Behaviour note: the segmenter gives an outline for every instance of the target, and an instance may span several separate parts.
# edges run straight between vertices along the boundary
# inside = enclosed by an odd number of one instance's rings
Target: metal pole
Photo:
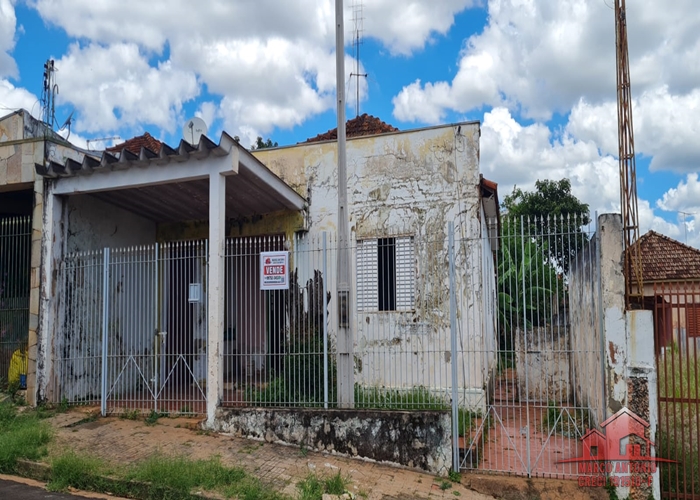
[[[328,408],[329,397],[328,362],[328,340],[327,317],[327,306],[326,302],[327,292],[327,281],[328,277],[327,272],[327,234],[324,230],[322,237],[323,247],[323,262],[322,266],[323,272],[323,293],[322,297],[323,319],[323,340],[324,358],[323,362],[324,376],[324,408]]]
[[[101,376],[102,380],[101,401],[101,415],[106,417],[107,405],[107,366],[108,344],[109,305],[109,272],[110,252],[110,248],[104,248],[103,255],[103,286],[102,331],[102,372]]]
[[[527,337],[528,331],[527,327],[526,302],[527,298],[526,293],[525,276],[527,271],[525,268],[525,248],[524,219],[522,215],[520,219],[521,227],[521,247],[522,287],[523,324],[522,329],[524,365],[525,377],[526,419],[526,443],[527,469],[528,477],[531,477],[530,440],[530,434],[531,430],[530,423],[530,403],[528,377],[528,341]],[[530,236],[528,230],[528,237]]]
[[[353,333],[351,329],[352,319],[352,310],[350,292],[350,257],[347,203],[346,138],[345,95],[344,32],[343,7],[343,0],[336,0],[335,6],[336,22],[336,77],[337,97],[338,175],[338,241],[339,245],[337,265],[338,271],[337,281],[338,315],[338,382],[339,408],[352,408],[354,404],[354,378]]]
[[[450,221],[448,225],[449,278],[450,308],[450,327],[451,347],[452,409],[452,425],[453,471],[460,471],[459,454],[459,433],[458,420],[459,416],[458,409],[458,394],[457,383],[458,377],[457,364],[456,311],[455,268],[454,241],[454,222]]]

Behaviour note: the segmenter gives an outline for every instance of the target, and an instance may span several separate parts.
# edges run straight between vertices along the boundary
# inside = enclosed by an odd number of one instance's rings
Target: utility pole
[[[635,245],[639,237],[638,209],[634,139],[633,126],[627,31],[626,10],[625,0],[615,0],[616,51],[617,73],[619,167],[620,178],[621,208],[623,226],[624,264],[626,308],[630,310],[634,306],[639,306],[643,300],[643,285],[641,252],[639,245]]]
[[[343,0],[336,0],[335,4],[336,24],[336,76],[337,98],[337,140],[338,176],[338,216],[337,227],[338,233],[337,276],[338,341],[338,402],[340,408],[354,408],[354,340],[351,328],[352,308],[350,293],[350,273],[351,261],[347,201],[346,135],[344,37]]]

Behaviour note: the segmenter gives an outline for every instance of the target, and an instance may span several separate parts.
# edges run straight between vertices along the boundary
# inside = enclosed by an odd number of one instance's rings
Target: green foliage
[[[314,474],[310,474],[296,485],[299,492],[299,500],[321,500],[324,494],[337,495],[341,495],[346,492],[347,486],[349,482],[348,478],[342,476],[340,470],[335,474],[326,478],[321,478]]]
[[[441,490],[445,491],[446,490],[452,488],[452,483],[448,481],[442,480],[439,486]]]
[[[510,334],[515,327],[531,327],[541,325],[550,315],[553,297],[558,293],[563,295],[563,286],[559,286],[559,276],[555,269],[548,261],[548,247],[531,238],[522,236],[520,221],[507,217],[502,221],[502,235],[498,258],[498,305],[499,321],[504,333]],[[513,346],[500,346],[507,350]]]
[[[251,150],[257,150],[278,147],[278,143],[272,141],[269,137],[265,142],[261,136],[257,136],[255,144],[251,145]]]
[[[146,425],[155,425],[160,418],[163,417],[169,417],[168,413],[163,413],[152,410],[151,413],[146,416],[145,421]]]
[[[581,228],[591,222],[589,208],[571,193],[571,183],[567,178],[557,181],[545,180],[536,182],[534,192],[524,191],[516,187],[511,194],[505,197],[503,205],[508,217],[518,220],[522,218],[525,225],[523,234],[535,236],[546,253],[567,274],[570,260],[585,246],[588,238]]]
[[[37,460],[46,454],[46,447],[51,438],[51,431],[49,426],[44,422],[32,411],[18,412],[15,406],[8,401],[0,403],[0,473],[13,473],[18,459]]]
[[[450,470],[448,476],[448,477],[452,482],[459,483],[461,482],[461,475],[460,471]]]

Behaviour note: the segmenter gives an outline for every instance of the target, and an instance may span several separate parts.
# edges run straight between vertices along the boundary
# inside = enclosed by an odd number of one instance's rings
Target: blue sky
[[[204,118],[214,139],[224,129],[250,145],[258,134],[286,146],[335,127],[334,4],[333,0],[262,0],[258,2],[207,0],[194,5],[186,0],[0,0],[0,112],[24,107],[39,115],[43,62],[55,57],[59,90],[56,118],[60,123],[75,109],[70,139],[83,146],[86,140],[116,136],[126,139],[146,131],[171,144],[178,142],[184,120],[196,114]],[[482,121],[481,168],[485,176],[499,182],[502,197],[516,185],[529,189],[537,179],[570,177],[575,194],[600,213],[619,208],[616,115],[614,21],[612,9],[603,0],[406,0],[364,0],[360,62],[368,77],[361,82],[361,110],[403,129],[467,120]],[[700,210],[700,140],[700,11],[692,0],[680,0],[664,6],[652,0],[638,0],[628,5],[641,230],[653,229],[700,247],[700,228],[695,225]],[[354,71],[352,1],[346,0],[346,70]],[[356,92],[354,79],[345,87],[351,100]],[[356,113],[353,102],[346,113],[350,119]],[[111,145],[111,141],[92,143],[96,147]]]

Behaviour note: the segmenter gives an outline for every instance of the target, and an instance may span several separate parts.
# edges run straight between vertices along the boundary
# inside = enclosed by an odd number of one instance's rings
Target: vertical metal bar
[[[453,471],[459,471],[460,467],[459,459],[458,404],[459,406],[457,385],[458,381],[457,364],[457,334],[456,317],[455,262],[454,235],[454,222],[450,221],[448,225],[449,278],[450,310],[451,363],[451,371],[452,385],[451,389],[452,405],[452,437]]]
[[[323,286],[321,305],[323,312],[323,351],[324,389],[324,408],[328,408],[329,396],[328,392],[329,388],[328,357],[328,339],[327,316],[327,312],[326,301],[328,281],[327,268],[327,233],[324,231],[322,235],[323,257],[322,255],[323,281],[322,280]]]
[[[530,414],[529,409],[530,405],[528,375],[527,336],[528,332],[527,323],[526,291],[525,278],[526,274],[525,265],[525,240],[524,227],[525,225],[523,215],[520,219],[521,245],[522,292],[523,324],[522,326],[524,349],[523,348],[525,380],[525,399],[526,405],[525,409],[526,417],[526,464],[528,477],[531,477],[530,450]]]
[[[102,370],[101,393],[101,415],[105,417],[107,409],[107,367],[108,345],[109,304],[109,295],[108,291],[109,281],[109,272],[110,248],[104,248],[103,255],[103,293],[102,316]]]

